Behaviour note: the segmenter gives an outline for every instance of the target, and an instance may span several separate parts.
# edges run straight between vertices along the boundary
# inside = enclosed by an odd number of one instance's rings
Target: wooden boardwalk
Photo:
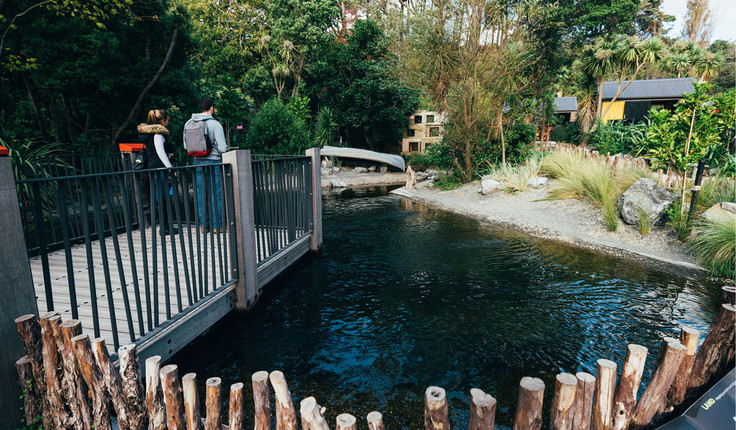
[[[151,227],[145,229],[145,249],[139,230],[132,231],[130,244],[126,232],[117,235],[119,246],[119,259],[116,254],[113,237],[105,237],[105,254],[99,241],[90,242],[91,267],[88,263],[87,243],[71,246],[71,274],[67,268],[67,255],[63,249],[48,254],[54,311],[61,313],[63,320],[73,319],[70,286],[72,280],[76,291],[78,319],[82,322],[83,331],[94,337],[94,296],[99,320],[99,335],[104,338],[112,353],[114,345],[114,328],[116,324],[121,346],[136,340],[149,331],[194,304],[202,297],[230,281],[231,254],[226,233],[204,233],[193,227],[189,236],[186,226],[181,234],[164,237],[163,242],[158,233],[153,241]],[[32,257],[30,263],[39,314],[48,311],[42,261],[40,257]],[[130,311],[130,320],[126,315],[126,306]]]

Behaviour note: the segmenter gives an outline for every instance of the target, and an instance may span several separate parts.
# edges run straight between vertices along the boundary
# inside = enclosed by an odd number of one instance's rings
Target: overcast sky
[[[710,6],[714,20],[714,30],[710,41],[721,39],[726,40],[736,40],[736,0],[710,0]],[[677,19],[669,33],[670,36],[679,36],[683,26],[686,9],[687,0],[663,0],[662,7],[664,13],[672,15]]]

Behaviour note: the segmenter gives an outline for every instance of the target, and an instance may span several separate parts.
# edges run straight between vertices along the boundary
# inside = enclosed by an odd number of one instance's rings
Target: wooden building
[[[619,120],[629,123],[645,120],[649,110],[655,106],[662,106],[668,109],[673,110],[676,103],[683,99],[684,95],[694,92],[695,77],[643,80],[625,81],[621,82],[621,88],[625,88],[615,101],[604,117],[604,121]],[[602,112],[605,112],[615,95],[619,85],[618,81],[606,81],[602,89]]]

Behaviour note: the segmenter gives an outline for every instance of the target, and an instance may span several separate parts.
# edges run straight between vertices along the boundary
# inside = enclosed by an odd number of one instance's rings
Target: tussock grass
[[[721,202],[736,202],[736,185],[733,179],[720,177],[715,177],[711,178],[707,178],[703,181],[698,198],[698,209],[700,213],[708,209],[714,205]]]
[[[701,219],[696,225],[692,236],[688,242],[689,249],[701,264],[711,270],[712,275],[733,279],[736,274],[735,262],[736,256],[736,218],[727,214],[716,214],[711,220]]]
[[[618,228],[619,220],[617,201],[621,194],[637,180],[643,177],[649,177],[648,173],[640,168],[613,169],[601,161],[586,157],[581,153],[555,152],[542,162],[541,172],[558,179],[561,185],[552,190],[548,199],[566,199],[571,198],[586,199],[596,206],[603,209],[604,222],[608,231],[614,231]]]
[[[516,165],[504,164],[496,165],[481,173],[481,176],[489,175],[502,184],[507,188],[523,191],[527,188],[527,183],[529,179],[538,176],[541,166],[543,156],[540,154],[528,158],[525,163]]]

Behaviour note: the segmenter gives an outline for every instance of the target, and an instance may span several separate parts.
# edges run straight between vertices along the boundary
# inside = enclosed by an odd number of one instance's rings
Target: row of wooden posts
[[[32,314],[16,319],[17,329],[28,354],[16,362],[20,381],[25,391],[24,403],[26,422],[30,425],[36,417],[42,417],[45,429],[111,429],[111,416],[116,416],[120,429],[178,429],[234,430],[243,428],[244,407],[243,382],[230,385],[227,427],[223,425],[221,408],[222,382],[216,376],[205,381],[205,413],[203,418],[197,387],[198,375],[191,373],[179,378],[177,365],[171,364],[161,367],[161,357],[155,356],[146,360],[144,380],[135,345],[122,346],[118,351],[118,366],[112,361],[103,339],[92,339],[81,333],[81,323],[77,320],[62,321],[58,313],[50,312],[38,319]],[[679,339],[665,338],[660,347],[651,381],[637,402],[637,395],[648,351],[644,346],[629,345],[620,378],[616,385],[617,363],[604,359],[597,360],[597,377],[581,371],[575,375],[564,373],[556,375],[549,422],[552,429],[571,429],[616,430],[645,428],[668,412],[699,394],[712,383],[714,378],[733,365],[736,287],[722,287],[722,304],[700,349],[696,354],[700,332],[684,327]],[[275,402],[276,430],[298,430],[297,415],[283,372],[258,371],[252,375],[255,430],[270,430],[272,423],[269,382],[273,389]],[[545,383],[539,378],[523,377],[520,383],[514,430],[541,429],[543,420],[542,412]],[[439,387],[428,387],[425,393],[425,430],[450,430],[446,392]],[[470,392],[470,430],[491,430],[494,426],[496,399],[474,387]],[[300,401],[301,430],[327,430],[331,427],[324,418],[325,411],[312,396]],[[356,430],[357,418],[346,413],[337,416],[335,428],[339,430]],[[384,429],[381,413],[373,411],[366,418],[369,430]]]
[[[616,168],[638,167],[646,171],[651,171],[649,165],[645,159],[641,157],[635,157],[625,156],[621,154],[612,155],[608,154],[601,154],[597,151],[585,147],[572,144],[562,143],[556,143],[553,149],[557,151],[579,153],[583,154],[586,158],[600,159],[607,165]],[[670,167],[665,171],[661,169],[656,170],[658,182],[668,189],[682,187],[683,177]]]

